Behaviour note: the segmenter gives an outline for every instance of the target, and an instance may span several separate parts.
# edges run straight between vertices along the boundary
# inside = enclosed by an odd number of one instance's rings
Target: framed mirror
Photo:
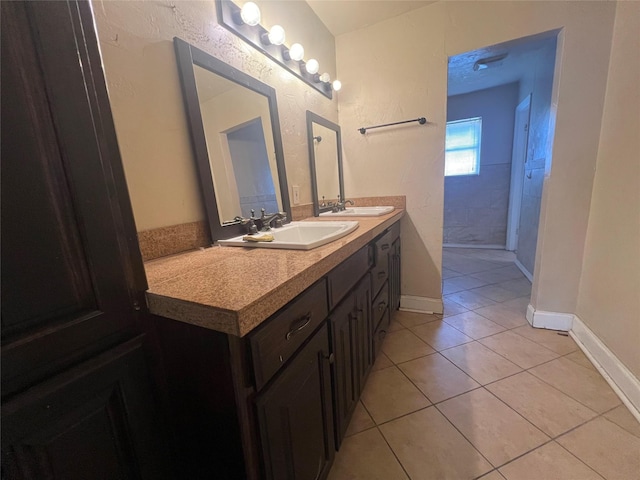
[[[237,217],[250,217],[253,209],[259,217],[261,207],[269,213],[285,212],[290,220],[290,207],[275,89],[176,37],[174,43],[189,127],[192,147],[199,175],[212,241],[234,237],[244,233],[244,229]]]
[[[338,194],[344,200],[343,168],[342,163],[341,132],[340,126],[308,110],[306,120],[311,176],[312,195],[314,207],[314,215],[317,216],[321,213],[332,209],[331,204],[338,201]]]

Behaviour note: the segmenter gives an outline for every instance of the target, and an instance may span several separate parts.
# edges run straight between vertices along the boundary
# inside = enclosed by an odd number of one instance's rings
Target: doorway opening
[[[531,297],[543,186],[546,172],[550,171],[554,121],[551,103],[558,31],[553,31],[463,53],[449,58],[445,166],[443,249],[443,290],[445,313],[461,308],[482,314],[482,309],[491,309],[514,316],[517,321],[523,321]]]
[[[531,283],[533,279],[544,174],[550,170],[553,129],[551,100],[558,31],[552,31],[460,54],[449,58],[443,243],[449,256],[465,253],[459,248],[488,249],[514,252],[507,255]],[[482,126],[480,132],[471,130],[472,119]]]
[[[251,211],[257,211],[263,208],[269,212],[274,212],[279,210],[264,132],[261,118],[259,117],[220,133],[226,140],[227,149],[223,148],[223,155],[225,162],[229,164],[228,172],[234,178],[230,182],[233,197],[237,199],[236,203],[240,205],[241,215],[247,218],[253,216]]]

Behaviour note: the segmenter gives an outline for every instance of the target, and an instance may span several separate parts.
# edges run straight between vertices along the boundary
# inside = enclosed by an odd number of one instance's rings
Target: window
[[[481,117],[472,118],[448,122],[446,126],[445,171],[445,176],[474,175],[479,175],[481,138],[481,129],[482,121]]]

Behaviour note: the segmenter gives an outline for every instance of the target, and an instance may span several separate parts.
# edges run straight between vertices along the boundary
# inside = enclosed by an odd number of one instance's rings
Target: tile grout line
[[[394,450],[380,429],[378,425],[377,424],[375,428],[376,428],[386,444],[389,449],[402,469],[409,480],[411,480],[411,477]]]
[[[554,441],[559,447],[565,451],[574,458],[584,465],[589,469],[599,476],[604,480],[606,480],[606,477],[588,464],[581,458],[569,450],[560,443],[556,441],[555,442],[555,438]],[[595,417],[593,420],[599,417]],[[567,431],[565,434],[568,433]]]
[[[376,428],[406,475],[410,480],[411,477],[382,432],[381,427],[387,424],[432,407],[466,440],[473,450],[488,462],[494,468],[474,478],[479,479],[495,471],[500,475],[499,469],[551,443],[555,443],[589,469],[600,476],[601,474],[576,455],[559,443],[558,440],[585,425],[602,417],[609,422],[635,437],[639,437],[605,416],[621,406],[618,404],[600,413],[594,410],[568,393],[558,388],[531,372],[534,369],[563,358],[567,358],[572,364],[588,369],[568,356],[575,354],[578,349],[565,353],[559,353],[544,345],[517,332],[512,332],[523,339],[556,355],[554,358],[526,368],[521,367],[505,356],[480,342],[488,338],[526,326],[529,322],[511,327],[507,327],[476,311],[487,306],[504,304],[530,295],[522,295],[502,301],[497,301],[476,292],[471,291],[479,288],[498,285],[503,281],[466,289],[444,295],[442,299],[459,306],[464,312],[473,312],[505,330],[479,338],[468,337],[472,340],[447,348],[439,349],[420,337],[413,329],[438,321],[443,323],[464,335],[468,335],[463,331],[448,323],[444,314],[437,315],[437,319],[409,327],[396,320],[400,327],[399,331],[405,329],[434,351],[411,359],[396,362],[386,355],[392,365],[375,371],[381,371],[395,366],[404,377],[430,404],[426,406],[380,423],[376,422],[362,400],[359,401],[374,425],[349,436],[353,436]],[[457,427],[442,411],[438,406],[445,402],[479,389],[483,389],[495,399],[507,407],[545,436],[548,440],[498,466],[494,466]],[[595,416],[576,425],[566,431],[554,436],[543,431],[536,425],[522,414],[487,388],[490,385],[520,374],[526,372],[561,394],[570,398],[594,414]],[[463,374],[478,384],[478,386],[439,401],[434,403],[403,370],[401,365],[428,357],[434,354],[438,354]],[[465,345],[469,345],[475,341],[505,360],[515,365],[520,371],[484,384],[478,381],[449,359],[442,352]],[[469,291],[495,303],[489,305],[481,306],[471,309],[445,296]],[[450,279],[458,278],[469,278],[474,279],[473,275],[508,267],[513,264],[513,260],[509,260],[509,265],[500,265],[496,262],[482,259],[483,262],[493,263],[497,266],[479,272],[463,273],[458,272],[443,263],[443,267],[457,274]],[[473,260],[474,256],[456,253],[456,255],[465,256],[469,260]]]
[[[486,460],[489,465],[496,469],[492,462],[481,452],[478,449],[456,425],[439,409],[437,405],[433,405],[436,409],[447,421],[469,444],[482,458]],[[491,471],[491,470],[482,474],[485,475]],[[484,388],[483,386],[479,388]]]
[[[524,372],[528,373],[544,383],[556,391],[563,395],[565,395],[584,407],[589,411],[595,414],[595,416],[578,424],[566,431],[559,434],[555,436],[548,435],[544,432],[541,432],[550,438],[550,440],[523,454],[519,456],[512,459],[504,464],[499,466],[494,469],[496,471],[500,474],[499,469],[517,460],[523,456],[528,454],[535,450],[544,446],[552,442],[559,446],[577,460],[599,476],[601,476],[599,472],[598,472],[579,457],[567,449],[557,441],[561,437],[565,436],[587,424],[601,417],[610,422],[617,425],[616,423],[610,420],[606,416],[606,414],[620,407],[619,404],[601,413],[595,411],[591,408],[572,396],[567,392],[565,392],[557,388],[538,376],[531,372],[529,370],[554,361],[559,359],[569,357],[567,356],[574,354],[576,350],[569,352],[561,354],[542,344],[536,341],[519,334],[518,332],[513,332],[516,334],[540,347],[553,353],[558,356],[554,358],[536,365],[527,368],[523,368],[522,371],[517,373],[492,382],[490,382],[481,386],[498,400],[500,401],[523,418],[537,429],[541,431],[539,428],[507,403],[503,401],[487,388],[486,387],[491,384],[496,383],[512,376],[514,376]],[[570,358],[566,358],[575,365],[587,368]],[[477,309],[468,309],[492,321],[491,319],[475,311],[476,310],[484,307],[478,307]],[[495,351],[488,346],[484,345],[487,348],[506,359],[509,360],[498,352]],[[504,331],[510,331],[519,328],[520,326],[508,328]],[[502,304],[510,300],[508,300],[501,302],[496,303]],[[433,404],[437,407],[441,402]],[[628,431],[619,425],[617,426],[626,431]],[[474,339],[474,341],[478,341],[478,344],[480,339]],[[487,472],[481,476],[491,473]],[[482,337],[483,338],[487,338],[492,336]],[[464,308],[467,308],[463,305],[460,305]],[[437,352],[441,353],[442,349]],[[478,293],[479,296],[483,294]],[[455,328],[452,324],[451,327]],[[469,290],[474,290],[472,289],[466,289]],[[498,335],[498,333],[493,335]],[[633,435],[630,431],[629,433]]]

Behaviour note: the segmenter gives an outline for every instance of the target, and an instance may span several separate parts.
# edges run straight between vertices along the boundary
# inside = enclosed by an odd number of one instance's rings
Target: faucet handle
[[[251,218],[245,218],[241,216],[237,216],[233,219],[238,222],[243,226],[247,228],[247,233],[251,234],[255,234],[258,233],[257,226],[255,225],[253,216],[253,214]]]

